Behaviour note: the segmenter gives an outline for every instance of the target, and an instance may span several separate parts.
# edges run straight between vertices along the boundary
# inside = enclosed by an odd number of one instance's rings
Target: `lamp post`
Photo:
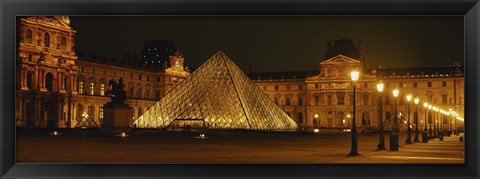
[[[419,133],[418,128],[418,109],[419,99],[417,96],[414,100],[415,108],[415,114],[414,118],[415,124],[415,133],[414,142],[419,142],[419,138],[418,137]]]
[[[382,102],[382,94],[384,87],[384,85],[382,81],[380,81],[377,85],[377,89],[379,93],[379,116],[380,134],[379,143],[377,146],[378,150],[385,150],[384,137],[384,130],[383,123]]]
[[[347,115],[347,118],[349,123],[349,127],[351,123],[350,124],[350,120],[351,116],[349,112]]]
[[[439,131],[438,129],[439,135],[439,140],[442,141],[443,141],[444,124],[444,119],[442,113],[443,110],[440,110],[440,108],[437,108],[438,119],[439,123]]]
[[[433,115],[428,116],[430,117],[430,116],[433,118],[430,118],[429,123],[429,137],[432,137],[432,122],[434,122],[433,117]],[[431,110],[432,110],[432,106],[430,105],[428,105],[428,109]],[[432,114],[432,112],[429,113]]]
[[[351,77],[353,84],[353,116],[351,134],[351,152],[347,155],[350,156],[354,156],[359,155],[357,149],[357,138],[356,133],[357,135],[356,124],[356,81],[358,81],[359,77],[359,72],[357,71],[352,71],[351,73]]]
[[[456,123],[457,125],[456,121],[457,123],[456,113],[454,110],[452,116],[454,119],[454,133],[456,136],[457,132],[457,126]]]
[[[424,143],[428,143],[427,128],[427,115],[428,103],[424,102],[423,105],[425,109],[424,108],[425,114],[424,129],[422,132],[422,142]]]
[[[408,114],[407,119],[407,136],[406,143],[408,144],[412,144],[411,137],[410,119],[410,104],[412,97],[411,93],[410,95],[409,93],[406,97],[407,101],[407,116]]]
[[[399,150],[398,149],[398,137],[397,120],[398,115],[397,112],[397,98],[399,94],[399,90],[398,89],[394,89],[393,91],[393,95],[395,98],[395,107],[394,118],[394,122],[393,126],[392,133],[390,133],[390,150],[395,151]]]
[[[434,136],[435,138],[438,134],[437,126],[438,124],[436,110],[437,112],[437,108],[435,107],[432,108],[434,113],[433,112],[434,122]]]

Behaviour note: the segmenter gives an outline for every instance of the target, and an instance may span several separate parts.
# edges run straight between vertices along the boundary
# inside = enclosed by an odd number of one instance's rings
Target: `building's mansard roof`
[[[412,77],[446,77],[463,76],[463,66],[458,65],[456,66],[427,67],[400,68],[375,68],[365,69],[363,73],[368,73],[372,74],[372,70],[376,76],[385,78]],[[253,80],[257,81],[266,80],[266,81],[271,80],[278,81],[276,80],[295,81],[302,81],[311,76],[318,75],[320,71],[292,71],[288,72],[268,72],[250,73],[246,74]]]
[[[427,67],[421,67],[399,68],[383,68],[371,69],[376,71],[377,76],[386,78],[387,77],[438,77],[442,77],[463,76],[463,66],[459,65],[451,65],[453,66],[449,66]]]
[[[320,71],[290,71],[288,72],[266,72],[252,73],[248,73],[247,75],[250,79],[255,80],[298,80],[302,81],[306,79],[306,77],[317,75]]]
[[[361,60],[362,58],[361,50],[357,47],[352,39],[343,39],[334,41],[333,46],[329,41],[327,44],[327,49],[325,54],[323,60],[327,60],[338,55],[343,55],[354,59]]]

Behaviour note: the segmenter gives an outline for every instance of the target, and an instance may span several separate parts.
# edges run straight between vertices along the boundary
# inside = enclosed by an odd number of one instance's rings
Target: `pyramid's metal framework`
[[[299,126],[281,109],[256,85],[222,52],[218,52],[202,65],[187,78],[168,93],[136,120],[132,125],[138,128],[165,128],[174,124],[178,121],[188,119],[196,120],[201,119],[206,123],[206,128],[213,129],[235,129],[258,130],[296,130]]]

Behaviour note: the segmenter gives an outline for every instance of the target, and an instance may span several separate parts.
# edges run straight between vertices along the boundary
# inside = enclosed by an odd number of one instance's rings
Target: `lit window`
[[[178,72],[179,68],[179,62],[177,61],[175,61],[175,68]]]
[[[31,44],[33,41],[32,40],[33,34],[32,30],[28,29],[27,28],[26,37],[26,42]]]
[[[46,47],[50,47],[50,35],[46,32],[44,35],[44,46]]]
[[[102,119],[103,119],[104,115],[103,117],[103,104],[100,104],[99,113],[99,118]]]
[[[100,88],[101,92],[100,90],[100,95],[103,96],[105,95],[105,84],[101,83],[103,84],[99,84],[101,85]]]
[[[78,90],[79,94],[83,94],[83,81],[79,81],[79,89]]]
[[[62,36],[61,39],[61,43],[60,48],[63,50],[67,49],[66,48],[67,40],[65,36]]]
[[[94,95],[94,83],[92,82],[90,82],[90,95]]]
[[[447,96],[448,95],[444,94],[442,96],[442,104],[445,104],[446,106],[447,102]]]

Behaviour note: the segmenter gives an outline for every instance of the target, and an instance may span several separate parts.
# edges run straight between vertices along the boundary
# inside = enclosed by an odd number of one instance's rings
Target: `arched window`
[[[298,121],[299,123],[303,123],[303,114],[304,113],[300,112],[298,114]]]
[[[27,28],[26,35],[26,43],[27,43],[31,44],[33,41],[33,34],[32,30],[28,29]]]
[[[61,41],[60,48],[63,50],[67,49],[66,48],[67,40],[65,36],[63,36],[61,37]]]
[[[44,38],[44,46],[46,47],[50,47],[50,35],[46,32],[45,31]]]
[[[142,115],[143,111],[142,107],[139,107],[138,110],[138,115],[136,116],[140,117]]]
[[[147,99],[149,99],[150,94],[150,90],[148,89],[146,89],[144,98]]]
[[[89,84],[90,90],[90,95],[94,95],[95,94],[94,91],[95,87],[95,83],[94,82],[90,82],[90,86]]]
[[[76,121],[80,121],[82,119],[83,113],[83,105],[80,103],[77,104],[76,117]]]
[[[106,84],[102,83],[100,85],[100,95],[103,96],[105,95],[105,85]]]
[[[103,104],[100,104],[99,113],[99,122],[103,124],[104,112],[103,108]]]
[[[79,94],[83,94],[84,81],[83,83],[83,81],[79,81],[78,84],[78,92]]]
[[[45,81],[46,87],[49,92],[52,92],[53,88],[53,74],[51,73],[47,73]]]
[[[362,115],[362,126],[370,126],[370,113],[368,112],[363,112]]]

